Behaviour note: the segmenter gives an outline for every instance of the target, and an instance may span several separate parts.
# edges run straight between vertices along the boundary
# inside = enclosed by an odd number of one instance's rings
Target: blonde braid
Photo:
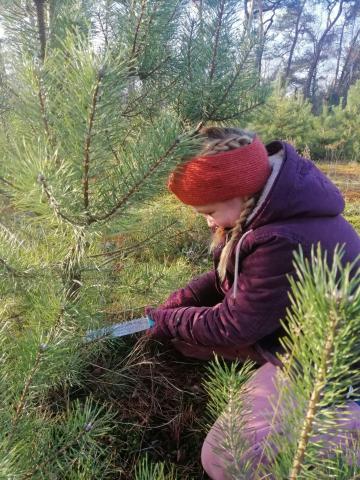
[[[231,256],[232,251],[237,239],[242,232],[247,218],[253,209],[256,203],[256,196],[246,198],[244,205],[239,218],[236,222],[234,227],[230,231],[230,238],[222,250],[219,262],[217,269],[221,282],[225,279],[227,265]],[[218,244],[214,245],[214,240],[211,245],[211,252]]]
[[[225,128],[211,127],[207,128],[203,128],[199,134],[204,136],[204,146],[199,155],[209,156],[221,152],[238,148],[245,145],[251,144],[255,136],[253,133],[234,128]],[[235,243],[238,237],[242,232],[247,218],[253,209],[256,203],[257,195],[244,198],[245,202],[239,218],[236,222],[234,227],[229,232],[231,235],[229,240],[224,247],[221,254],[219,264],[217,269],[222,282],[225,278],[227,265],[231,255]],[[214,234],[210,248],[212,252],[219,244],[224,242],[228,234],[224,228],[219,227]]]

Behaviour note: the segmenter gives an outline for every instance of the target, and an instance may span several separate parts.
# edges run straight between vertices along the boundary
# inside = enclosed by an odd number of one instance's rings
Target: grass
[[[321,169],[338,187],[341,191],[345,199],[346,204],[344,213],[346,218],[360,234],[360,163],[352,163],[346,164],[333,162],[335,163],[319,164]]]

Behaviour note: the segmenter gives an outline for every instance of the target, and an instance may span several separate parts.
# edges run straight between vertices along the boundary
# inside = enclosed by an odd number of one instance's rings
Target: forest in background
[[[233,123],[238,121],[259,131],[266,141],[278,136],[290,140],[300,149],[308,148],[314,159],[358,160],[359,152],[359,121],[360,87],[357,83],[360,77],[360,4],[355,0],[247,0],[232,3],[230,12],[227,2],[194,0],[178,3],[182,13],[170,44],[169,29],[172,19],[164,17],[165,24],[154,25],[154,29],[164,27],[164,34],[158,33],[157,46],[151,45],[153,52],[133,78],[133,82],[144,80],[149,73],[167,76],[176,76],[185,73],[181,89],[186,88],[186,82],[204,82],[204,66],[193,61],[197,47],[196,30],[197,19],[208,15],[207,4],[213,4],[214,39],[211,62],[215,60],[209,67],[209,78],[229,74],[231,62],[234,58],[236,45],[233,41],[237,34],[238,45],[242,43],[242,25],[250,20],[253,35],[252,62],[252,87],[258,92],[249,103],[249,97],[243,98],[241,111],[235,109],[213,116],[212,121]],[[154,19],[162,3],[126,1],[77,2],[68,3],[69,16],[65,30],[75,28],[82,32],[96,50],[103,51],[116,44],[125,46],[124,41],[132,42],[130,58],[143,61],[149,53],[152,31],[146,33],[149,9],[153,9]],[[0,111],[6,111],[11,103],[11,88],[5,86],[11,76],[11,51],[20,39],[25,40],[28,54],[44,56],[48,45],[53,44],[52,36],[59,38],[56,23],[58,18],[56,2],[50,2],[38,24],[37,16],[48,2],[8,2],[4,0],[1,25],[2,33],[0,57],[1,70],[0,75],[1,92]],[[125,29],[127,35],[136,34],[130,39],[118,34],[122,16],[127,9],[131,17]],[[233,40],[222,38],[224,50],[215,46],[220,39],[220,31],[227,22],[226,28],[231,28]],[[200,95],[189,116],[191,120],[199,120],[205,115],[195,105],[206,93],[197,91]],[[178,64],[180,51],[184,64]],[[163,41],[164,52],[158,52]],[[220,62],[222,56],[229,57]],[[126,31],[131,26],[133,32]]]
[[[0,187],[1,209],[0,232],[1,315],[0,478],[13,479],[203,479],[199,456],[207,425],[228,405],[247,374],[236,366],[213,362],[210,366],[186,360],[160,344],[137,335],[112,342],[83,343],[86,330],[143,315],[145,305],[161,303],[171,291],[212,266],[208,253],[208,231],[200,219],[165,193],[165,178],[180,158],[190,156],[197,147],[196,133],[201,125],[211,124],[245,126],[258,130],[265,141],[279,137],[289,141],[310,158],[328,162],[321,165],[347,195],[346,217],[359,229],[359,33],[359,7],[356,1],[280,2],[219,0],[188,1],[170,0],[74,1],[66,0],[0,0],[0,22],[2,29],[0,83]],[[327,411],[328,402],[340,401],[359,372],[352,369],[352,360],[358,360],[359,302],[359,278],[349,281],[349,271],[325,271],[315,257],[318,268],[316,288],[302,263],[304,283],[295,289],[294,312],[289,322],[295,352],[307,351],[306,363],[333,367],[317,378],[305,374],[297,388],[301,406],[321,382],[328,387],[315,406],[315,421],[331,427],[331,412]],[[347,463],[341,453],[327,463],[319,463],[318,446],[306,441],[300,464],[292,478],[349,480],[359,474],[357,467]],[[286,445],[273,470],[280,479],[292,469],[304,420],[303,409],[289,420],[294,436]],[[318,332],[307,340],[298,334],[297,321],[304,316],[308,330]],[[332,351],[346,351],[346,355],[327,358],[319,347],[330,340]],[[334,279],[340,275],[343,281],[334,288]]]

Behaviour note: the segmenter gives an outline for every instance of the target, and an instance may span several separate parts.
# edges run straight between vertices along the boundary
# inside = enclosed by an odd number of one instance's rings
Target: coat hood
[[[274,157],[273,170],[274,174],[270,176],[256,207],[248,220],[248,228],[256,228],[266,224],[298,217],[319,217],[340,215],[344,209],[344,200],[338,188],[317,168],[313,162],[300,156],[293,147],[285,142],[275,141],[266,146],[270,158]],[[276,154],[283,150],[282,158]],[[281,167],[275,163],[280,161]]]

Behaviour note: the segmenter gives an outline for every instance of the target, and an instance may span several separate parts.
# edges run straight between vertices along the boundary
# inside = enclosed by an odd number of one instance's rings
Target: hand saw
[[[149,317],[143,317],[139,318],[133,319],[132,320],[110,325],[99,329],[87,331],[83,341],[88,342],[105,338],[111,338],[120,337],[132,334],[149,329],[153,326],[155,322]]]

